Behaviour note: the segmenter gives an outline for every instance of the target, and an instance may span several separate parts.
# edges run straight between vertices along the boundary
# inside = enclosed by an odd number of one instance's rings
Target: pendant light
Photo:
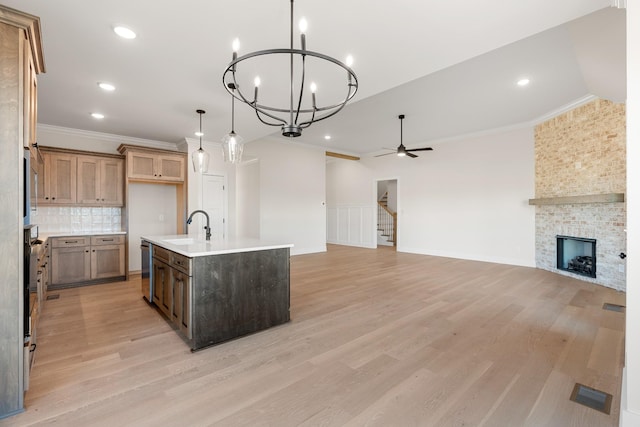
[[[234,126],[234,120],[235,110],[234,105],[235,98],[232,94],[231,99],[232,103],[231,104],[232,119],[231,124],[231,131],[222,138],[222,146],[224,161],[233,164],[238,164],[242,161],[243,147],[244,149],[243,138],[235,133]],[[228,86],[231,91],[235,90],[235,83],[228,83]]]
[[[202,145],[202,115],[206,111],[199,109],[195,111],[200,115],[200,126],[198,134],[200,143],[199,149],[192,153],[192,159],[194,171],[198,173],[205,173],[208,171],[209,159],[209,154],[203,150]]]

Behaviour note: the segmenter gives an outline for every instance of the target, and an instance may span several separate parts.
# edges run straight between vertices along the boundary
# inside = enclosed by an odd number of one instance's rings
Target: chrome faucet
[[[204,228],[206,232],[206,241],[210,240],[211,236],[210,219],[208,214],[203,210],[194,210],[189,216],[186,222],[187,224],[191,224],[193,216],[197,213],[201,213],[205,215],[206,219],[206,226]]]

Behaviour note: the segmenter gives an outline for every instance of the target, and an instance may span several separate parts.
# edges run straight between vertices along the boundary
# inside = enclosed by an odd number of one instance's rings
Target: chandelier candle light
[[[195,111],[200,115],[200,125],[199,130],[196,134],[199,138],[200,145],[198,150],[194,151],[192,154],[192,159],[194,170],[195,172],[204,173],[208,171],[209,158],[209,154],[203,150],[202,145],[202,114],[206,114],[204,110],[199,109]]]
[[[222,145],[223,157],[226,162],[237,164],[241,162],[244,145],[243,142],[243,138],[235,133],[234,126],[235,104],[234,105],[235,98],[233,95],[231,98],[232,103],[231,108],[232,115],[231,128],[231,132],[225,135],[222,139]],[[233,83],[229,83],[231,90],[235,90],[235,87]]]
[[[294,0],[290,0],[290,48],[282,48],[262,50],[238,56],[239,42],[236,38],[233,43],[233,53],[232,60],[228,65],[223,74],[223,84],[230,95],[254,109],[259,120],[266,125],[281,127],[283,136],[290,137],[297,137],[302,134],[302,130],[314,123],[337,114],[356,94],[358,87],[357,76],[351,68],[352,60],[350,55],[345,63],[318,52],[307,50],[306,45],[306,36],[307,22],[303,18],[300,23],[300,35],[301,49],[294,49],[294,34],[293,30],[294,8]],[[288,99],[288,107],[264,100],[259,100],[259,87],[261,83],[260,77],[256,77],[254,81],[253,99],[249,98],[250,94],[243,92],[240,83],[239,69],[241,65],[247,65],[250,60],[255,60],[260,57],[283,55],[289,55],[289,65],[290,75]],[[322,61],[323,69],[328,65],[334,64],[339,72],[341,67],[346,73],[346,94],[336,102],[325,105],[318,105],[316,101],[317,93],[317,85],[313,82],[309,85],[310,99],[310,104],[303,105],[303,93],[305,88],[306,68],[306,61],[308,57]],[[294,75],[294,61],[299,60],[298,75]],[[295,82],[300,82],[296,91]]]

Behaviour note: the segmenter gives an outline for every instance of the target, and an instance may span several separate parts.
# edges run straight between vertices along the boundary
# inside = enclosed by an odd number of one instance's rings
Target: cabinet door
[[[49,204],[50,194],[50,190],[48,173],[49,173],[51,159],[49,153],[40,152],[41,158],[42,156],[42,161],[37,163],[37,205],[44,205]]]
[[[158,178],[167,181],[184,181],[184,157],[180,156],[164,155],[157,155],[158,174]]]
[[[191,339],[191,304],[190,297],[191,293],[189,276],[177,270],[172,269],[173,304],[172,305],[172,319],[179,329],[187,338]]]
[[[100,160],[98,159],[86,156],[78,156],[77,163],[77,202],[81,204],[95,205],[100,204]]]
[[[155,180],[157,176],[155,169],[156,156],[154,154],[133,152],[128,152],[128,178],[147,179]]]
[[[124,260],[124,245],[112,244],[114,245],[100,245],[91,247],[91,278],[94,279],[111,278],[125,275]]]
[[[36,140],[37,106],[37,75],[32,55],[31,54],[31,48],[29,43],[24,43],[24,84],[23,88],[24,92],[23,101],[24,114],[23,131],[23,142],[24,148],[32,147]]]
[[[50,156],[50,166],[48,176],[50,195],[49,203],[58,204],[72,204],[76,202],[77,157],[72,155],[54,154]]]
[[[123,190],[124,186],[123,163],[124,163],[123,159],[102,159],[100,163],[100,201],[102,206],[124,206]]]
[[[76,247],[53,248],[51,252],[52,276],[51,280],[52,285],[74,283],[91,280],[91,259],[88,245]]]
[[[167,317],[171,317],[172,301],[172,292],[170,267],[166,264],[154,259],[153,264],[153,273],[154,302],[165,314]]]

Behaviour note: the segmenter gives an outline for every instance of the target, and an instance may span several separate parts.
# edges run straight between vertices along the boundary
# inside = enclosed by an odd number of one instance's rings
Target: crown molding
[[[547,121],[556,117],[579,107],[600,98],[596,96],[591,94],[590,94],[583,97],[577,99],[573,101],[547,113],[529,122],[530,125],[534,126]]]
[[[176,151],[177,144],[173,143],[145,139],[92,131],[83,130],[79,129],[62,127],[44,124],[38,124],[37,127],[38,131],[42,131],[54,134],[69,136],[77,136],[89,139],[104,141],[109,141],[116,142],[121,144],[136,145],[154,148]]]

